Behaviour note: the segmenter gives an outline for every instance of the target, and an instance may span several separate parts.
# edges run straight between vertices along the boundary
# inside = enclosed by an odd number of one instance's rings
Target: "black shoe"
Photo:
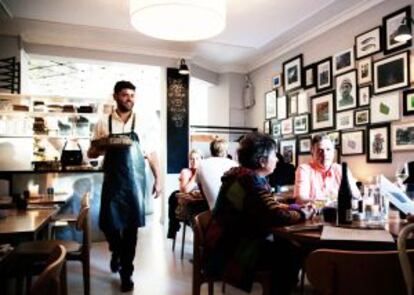
[[[127,276],[129,277],[121,277],[121,292],[128,292],[133,290],[134,288],[134,284],[131,278],[131,277]]]
[[[119,256],[113,253],[112,254],[112,255],[110,263],[110,268],[113,274],[114,273],[115,273],[119,271],[120,267]]]

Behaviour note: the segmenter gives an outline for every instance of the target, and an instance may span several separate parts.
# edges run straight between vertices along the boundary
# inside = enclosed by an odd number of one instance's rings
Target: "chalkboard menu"
[[[189,133],[189,76],[179,74],[178,69],[172,68],[168,68],[167,71],[167,173],[179,173],[184,168],[188,166]]]

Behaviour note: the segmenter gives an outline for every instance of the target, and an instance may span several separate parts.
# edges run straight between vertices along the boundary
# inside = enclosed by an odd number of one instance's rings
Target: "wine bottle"
[[[348,224],[352,223],[352,194],[348,178],[348,171],[347,164],[345,161],[342,165],[342,177],[340,187],[338,193],[338,224]]]

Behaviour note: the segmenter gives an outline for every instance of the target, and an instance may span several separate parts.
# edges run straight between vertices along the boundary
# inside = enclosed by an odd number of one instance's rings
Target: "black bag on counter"
[[[83,160],[83,157],[81,147],[78,142],[78,144],[79,150],[66,150],[67,141],[66,141],[63,147],[61,155],[61,163],[63,167],[81,165]]]

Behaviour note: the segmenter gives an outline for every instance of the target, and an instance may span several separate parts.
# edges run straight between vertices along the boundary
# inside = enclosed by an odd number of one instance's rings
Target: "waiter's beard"
[[[122,113],[127,113],[131,111],[132,111],[134,105],[135,104],[131,103],[131,106],[130,106],[123,104],[118,104],[118,106],[117,106],[119,111]]]

